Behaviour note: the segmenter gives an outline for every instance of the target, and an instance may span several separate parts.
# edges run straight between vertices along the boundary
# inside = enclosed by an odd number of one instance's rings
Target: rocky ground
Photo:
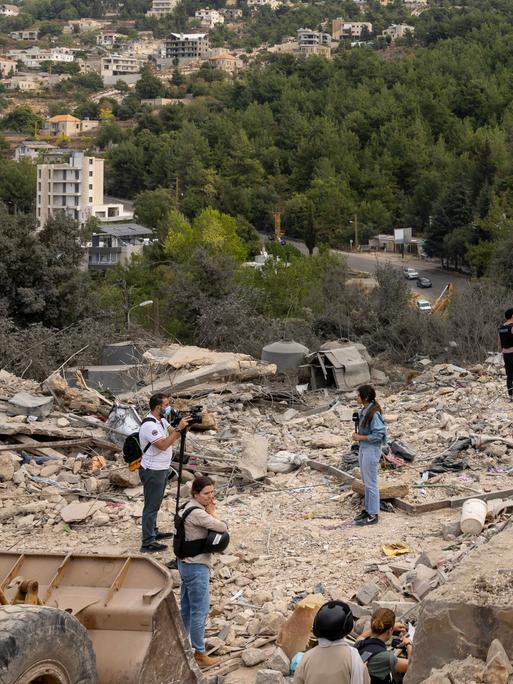
[[[238,657],[247,649],[262,645],[264,657],[273,647],[271,642],[297,602],[310,593],[352,600],[358,617],[367,615],[378,603],[414,615],[419,600],[446,580],[462,555],[477,541],[459,533],[460,510],[448,508],[411,516],[396,507],[394,512],[382,512],[379,525],[364,529],[351,527],[351,520],[360,508],[360,500],[348,484],[305,465],[286,474],[258,473],[262,455],[267,459],[281,450],[359,475],[357,469],[342,458],[351,447],[353,395],[318,394],[307,397],[307,405],[293,409],[256,400],[248,384],[229,394],[213,393],[202,400],[217,429],[192,434],[187,447],[198,470],[212,474],[216,481],[219,515],[229,523],[232,539],[228,553],[216,559],[212,585],[212,610],[208,631],[210,648],[220,655]],[[380,388],[380,398],[391,435],[409,444],[416,452],[415,461],[382,472],[381,484],[406,484],[405,501],[411,504],[431,503],[456,496],[482,495],[513,488],[512,406],[506,401],[500,366],[491,362],[465,370],[452,365],[434,366],[426,361],[424,367],[402,380]],[[20,462],[20,452],[0,451],[0,495],[1,547],[5,550],[43,550],[125,554],[139,552],[142,493],[137,476],[126,471],[118,453],[98,447],[58,449],[65,458]],[[80,426],[70,418],[70,409],[60,403],[48,417],[33,424],[20,417],[1,417],[4,444],[46,428],[54,439],[76,439],[90,434],[107,440],[105,430]],[[421,473],[459,438],[472,440],[458,455],[468,467],[421,482]],[[262,663],[226,661],[224,684],[252,684]],[[161,510],[160,529],[171,529],[176,485],[172,485]],[[22,386],[5,375],[0,378],[0,392],[5,400]],[[383,544],[403,544],[408,552],[399,558],[385,557]],[[491,530],[505,520],[505,512],[490,520]],[[42,391],[32,383],[22,383],[25,391]],[[159,560],[169,561],[171,553],[159,555]],[[177,572],[172,575],[178,590]]]

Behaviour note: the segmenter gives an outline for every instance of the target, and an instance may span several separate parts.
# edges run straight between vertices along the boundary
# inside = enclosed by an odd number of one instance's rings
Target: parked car
[[[416,303],[416,307],[418,311],[423,312],[431,313],[432,311],[432,307],[430,302],[426,300],[422,299],[418,299]]]
[[[419,274],[414,268],[410,267],[405,267],[403,270],[403,274],[406,279],[411,279],[409,280],[417,279],[419,278]]]
[[[417,287],[420,288],[431,288],[432,286],[432,282],[429,278],[425,277],[419,277],[417,280]]]

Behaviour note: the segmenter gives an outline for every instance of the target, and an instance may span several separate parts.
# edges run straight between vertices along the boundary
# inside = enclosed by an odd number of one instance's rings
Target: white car
[[[416,301],[416,307],[418,311],[423,312],[431,313],[432,311],[432,307],[430,302],[426,300],[422,299],[420,299]]]
[[[403,274],[406,279],[415,279],[419,278],[419,274],[414,268],[410,267],[405,267],[403,270]]]

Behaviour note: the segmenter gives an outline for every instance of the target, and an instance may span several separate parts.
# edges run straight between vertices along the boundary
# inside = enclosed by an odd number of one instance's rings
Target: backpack
[[[142,457],[143,455],[151,445],[150,441],[143,450],[141,448],[139,438],[139,430],[127,436],[124,442],[122,452],[123,450],[123,459],[128,466],[130,471],[134,471],[140,468]],[[147,422],[158,422],[154,417],[147,417],[142,421],[141,426]]]
[[[202,554],[206,539],[201,539],[193,541],[186,541],[185,528],[185,521],[191,512],[201,507],[193,505],[185,510],[186,504],[176,511],[174,519],[175,527],[173,539],[173,548],[175,555],[178,559],[182,559]]]
[[[384,651],[388,650],[385,644],[379,639],[369,637],[355,643],[355,647],[359,652],[363,662],[368,668],[368,664],[372,657]],[[392,679],[390,673],[384,678],[379,678],[369,673],[371,684],[392,684]]]

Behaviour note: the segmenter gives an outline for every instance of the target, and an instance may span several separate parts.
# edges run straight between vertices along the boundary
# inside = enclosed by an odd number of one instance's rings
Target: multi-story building
[[[236,21],[242,18],[243,14],[242,9],[235,8],[231,7],[226,7],[219,10],[222,15],[224,16],[227,21]]]
[[[225,18],[219,11],[215,9],[206,8],[202,9],[196,10],[195,14],[195,18],[200,20],[201,26],[205,28],[211,28],[218,24],[224,24]]]
[[[17,5],[7,4],[0,4],[0,15],[4,16],[13,17],[18,15],[20,11],[20,9]]]
[[[166,59],[191,60],[189,59],[207,58],[210,46],[208,37],[206,33],[190,34],[185,34],[171,33],[170,38],[165,41],[165,55]]]
[[[356,22],[350,21],[340,18],[335,18],[332,23],[332,34],[333,40],[339,40],[345,38],[355,38],[359,39],[366,34],[368,35],[372,33],[372,23],[368,22]]]
[[[0,77],[6,77],[14,74],[17,70],[17,61],[7,57],[0,56]]]
[[[152,8],[145,14],[148,16],[154,16],[158,18],[165,16],[173,12],[177,5],[180,0],[152,0]]]
[[[20,61],[26,66],[30,68],[36,68],[40,67],[41,63],[46,61],[57,62],[74,62],[74,54],[71,49],[64,47],[57,47],[49,49],[34,46],[26,49],[15,49],[11,50],[7,53],[9,57]]]
[[[393,24],[383,30],[382,35],[386,37],[390,37],[392,41],[395,41],[396,39],[405,37],[408,34],[413,34],[415,30],[413,26],[405,24]]]
[[[14,157],[15,161],[18,161],[23,158],[27,158],[32,161],[36,161],[42,153],[52,150],[58,149],[55,145],[41,140],[33,141],[29,140],[25,140],[16,147]]]
[[[77,135],[84,132],[95,129],[99,126],[99,121],[87,119],[83,120],[68,114],[63,115],[56,115],[48,119],[43,126],[43,132],[55,135],[64,135],[68,136]]]
[[[331,34],[304,28],[297,29],[297,37],[298,47],[307,46],[316,46],[318,45],[331,46]]]
[[[22,30],[18,31],[14,31],[9,34],[10,38],[17,40],[21,40],[34,41],[38,40],[39,34],[39,30]]]
[[[256,8],[265,6],[269,6],[273,10],[277,9],[282,3],[278,0],[247,0],[248,7],[252,8]]]
[[[224,52],[224,53],[213,55],[208,60],[210,65],[223,71],[227,73],[232,74],[241,68],[243,62],[235,56],[231,54]]]
[[[96,35],[96,44],[100,46],[107,47],[112,47],[121,40],[124,36],[121,34],[114,32],[101,32]]]
[[[93,215],[102,221],[110,221],[132,219],[132,214],[124,211],[123,204],[104,204],[103,192],[104,160],[86,155],[82,152],[60,149],[47,151],[37,169],[37,200],[36,205],[38,225],[42,228],[50,216],[63,212],[82,224]]]
[[[141,61],[135,58],[127,56],[124,56],[117,54],[116,54],[101,58],[101,77],[117,76],[129,74],[135,74],[139,73],[142,65]]]
[[[145,245],[149,244],[153,235],[152,230],[134,223],[115,223],[115,224],[103,226],[100,231],[93,234],[90,241],[87,245],[88,251],[88,268],[96,270],[102,270],[124,263],[133,255],[141,252]]]

